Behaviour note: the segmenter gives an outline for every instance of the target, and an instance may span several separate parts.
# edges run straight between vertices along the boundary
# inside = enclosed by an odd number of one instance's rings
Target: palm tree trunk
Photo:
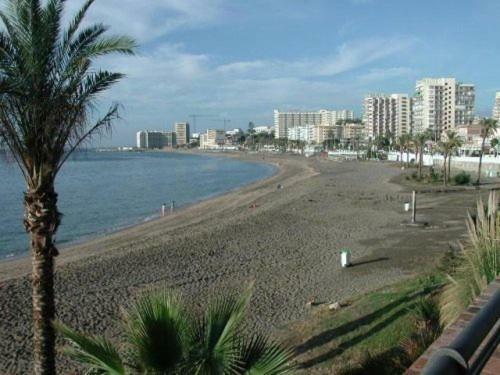
[[[448,181],[452,180],[451,179],[451,163],[452,155],[451,152],[448,158],[448,174],[447,172]]]
[[[401,147],[400,152],[400,164],[402,168],[404,166],[403,157],[403,150]]]
[[[444,158],[443,173],[443,178],[444,186],[448,185],[447,184],[448,179],[447,176],[447,156],[448,155],[444,154]]]
[[[484,149],[484,145],[485,143],[486,137],[483,137],[481,149],[480,154],[479,164],[478,169],[478,174],[476,184],[479,185],[480,183],[481,175],[482,161]]]
[[[420,149],[419,156],[419,160],[418,171],[419,179],[423,178],[422,177],[422,173],[423,155],[423,145]]]
[[[409,148],[407,148],[406,151],[406,163],[408,169],[410,164],[409,159]]]
[[[53,237],[60,222],[60,215],[57,210],[57,195],[52,187],[46,191],[30,191],[25,194],[25,217],[24,222],[26,230],[30,235],[32,255],[32,292],[33,314],[33,327],[34,337],[33,341],[34,373],[38,375],[55,374],[55,333],[52,323],[55,317],[54,284],[54,258],[58,253],[54,245]]]

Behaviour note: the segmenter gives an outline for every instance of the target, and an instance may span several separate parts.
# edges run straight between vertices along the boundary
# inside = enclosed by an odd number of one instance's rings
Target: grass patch
[[[296,348],[298,362],[302,373],[307,373],[313,370],[327,373],[352,374],[370,373],[377,374],[401,374],[426,347],[411,348],[412,353],[408,353],[408,348],[403,344],[409,340],[415,341],[415,336],[420,330],[422,310],[430,314],[434,310],[423,301],[432,298],[442,284],[443,279],[436,277],[420,277],[402,282],[362,296],[352,301],[350,305],[335,312],[329,311],[327,307],[320,307],[309,320],[296,323],[286,328],[289,344]]]

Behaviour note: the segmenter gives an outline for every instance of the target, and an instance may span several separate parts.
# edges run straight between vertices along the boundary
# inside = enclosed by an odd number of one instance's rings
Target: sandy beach
[[[456,239],[464,234],[466,209],[473,207],[477,192],[471,190],[449,194],[429,193],[419,195],[419,220],[430,222],[427,228],[401,226],[410,215],[403,211],[403,203],[409,199],[409,190],[397,182],[401,171],[396,165],[382,162],[339,162],[295,156],[276,156],[257,154],[238,154],[232,156],[251,161],[270,162],[279,166],[279,172],[272,177],[228,194],[191,206],[169,217],[141,225],[64,250],[57,260],[56,291],[58,318],[69,325],[88,332],[116,337],[119,308],[147,289],[165,287],[177,290],[196,306],[203,306],[211,295],[224,290],[238,290],[250,282],[255,282],[249,321],[255,329],[272,331],[291,321],[306,318],[310,311],[306,304],[311,299],[320,302],[340,301],[430,269]],[[31,334],[30,259],[0,263],[0,374],[21,374],[29,371],[31,356]],[[352,250],[354,266],[345,270],[340,267],[339,251],[344,248]],[[67,374],[70,364],[60,356],[60,365]]]

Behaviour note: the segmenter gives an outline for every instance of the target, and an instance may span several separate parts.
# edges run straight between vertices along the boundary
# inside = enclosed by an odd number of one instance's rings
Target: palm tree
[[[438,144],[441,151],[443,155],[443,182],[444,186],[446,186],[448,182],[447,169],[447,159],[450,153],[451,149],[451,143],[450,143],[446,141],[440,141]]]
[[[447,140],[448,143],[449,141],[449,147],[448,166],[448,170],[447,174],[448,182],[451,178],[451,161],[453,153],[454,152],[459,148],[461,147],[463,143],[462,139],[458,137],[458,134],[454,131],[449,130],[446,134]]]
[[[496,157],[498,153],[497,150],[497,146],[498,146],[500,142],[498,138],[493,138],[490,142],[491,147],[494,149],[495,157]]]
[[[409,153],[413,143],[411,134],[405,134],[405,145],[406,157],[407,167],[411,166],[410,165]]]
[[[414,136],[412,140],[413,140],[414,146],[415,144],[416,153],[418,153],[418,176],[420,180],[422,177],[423,155],[424,148],[426,144],[426,142],[430,139],[429,134],[428,132],[422,132],[424,133],[419,133]]]
[[[292,352],[277,345],[261,335],[254,335],[249,338],[242,334],[245,328],[243,323],[251,295],[249,289],[238,297],[233,294],[220,297],[211,303],[202,315],[197,317],[185,308],[177,295],[165,291],[145,295],[130,309],[125,312],[123,323],[126,340],[117,350],[113,343],[102,337],[83,335],[58,322],[57,327],[71,345],[66,351],[69,356],[87,367],[90,373],[109,374],[127,374],[131,373],[150,374],[204,374],[208,375],[229,374],[272,374],[277,375],[290,373],[295,369],[291,363]]]
[[[478,174],[476,184],[479,185],[481,176],[482,160],[484,152],[485,144],[486,139],[490,137],[498,128],[498,121],[493,119],[489,118],[487,119],[482,119],[480,123],[482,135],[482,142],[481,146],[479,163],[478,170]]]
[[[118,114],[118,107],[114,104],[101,118],[94,118],[91,109],[95,107],[97,96],[122,78],[123,74],[93,69],[92,64],[97,57],[116,52],[132,54],[136,43],[130,38],[121,36],[105,37],[107,27],[101,24],[81,28],[81,24],[93,0],[87,0],[65,31],[61,30],[65,0],[5,0],[5,6],[0,13],[3,29],[0,34],[0,135],[18,164],[26,181],[27,189],[24,196],[25,217],[24,226],[30,237],[33,268],[32,272],[34,343],[34,373],[39,374],[55,374],[54,330],[52,324],[55,314],[54,291],[54,258],[58,253],[55,244],[55,235],[61,220],[57,207],[57,195],[54,185],[57,174],[70,154],[83,142],[107,129]]]
[[[406,138],[406,134],[402,134],[396,139],[396,143],[399,149],[400,157],[400,164],[402,168],[404,164],[403,158],[403,154],[406,141],[405,138]]]

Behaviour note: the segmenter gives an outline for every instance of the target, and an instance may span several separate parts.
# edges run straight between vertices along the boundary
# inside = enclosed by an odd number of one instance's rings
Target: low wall
[[[453,169],[462,170],[469,172],[477,172],[479,161],[479,157],[453,156],[451,160],[451,165]],[[500,155],[496,157],[492,155],[484,155],[482,163],[482,174],[493,177],[500,173]],[[432,155],[428,154],[424,154],[423,161],[424,166],[433,166],[437,169],[443,167],[443,156],[438,154]],[[400,162],[401,155],[395,151],[388,154],[388,160]],[[413,153],[409,153],[407,158],[406,153],[403,153],[403,162],[407,163],[407,159],[411,162],[416,160],[416,155]]]

